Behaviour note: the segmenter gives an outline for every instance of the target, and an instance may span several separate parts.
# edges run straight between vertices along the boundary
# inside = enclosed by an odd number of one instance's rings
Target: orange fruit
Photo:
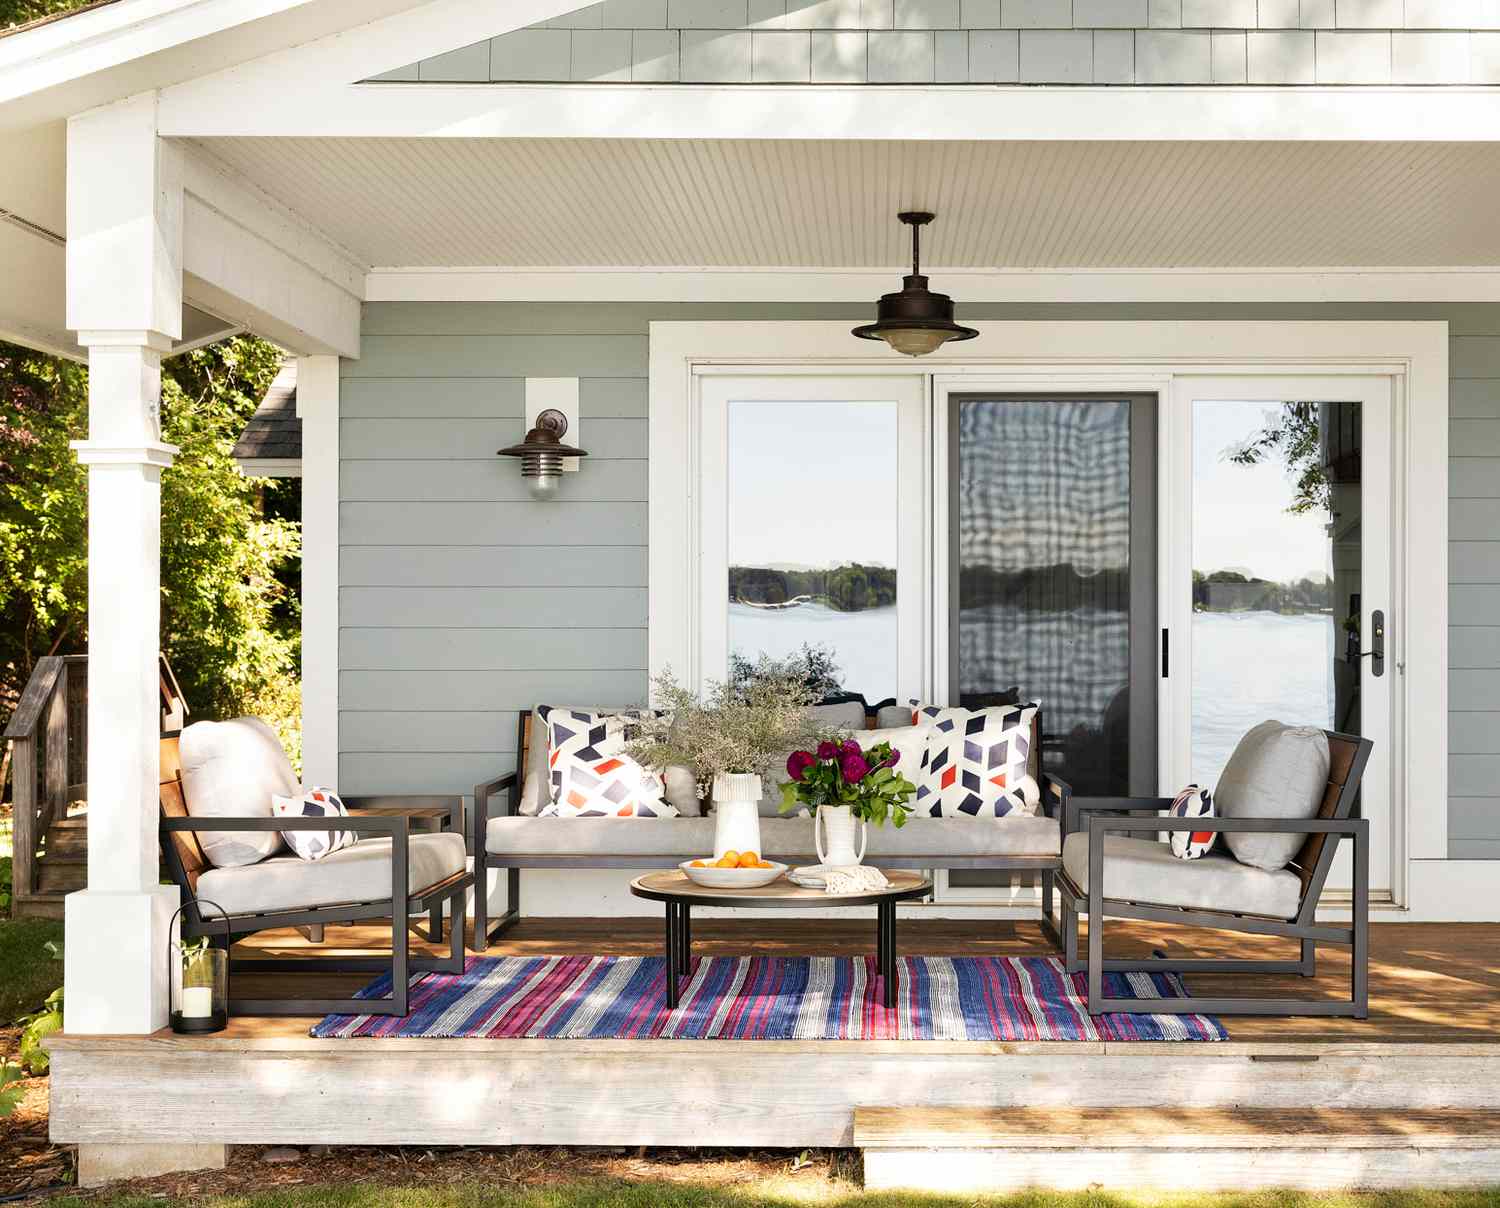
[[[722,853],[720,859],[726,859],[732,861],[737,865],[740,856],[739,852],[733,849],[729,849]]]
[[[695,860],[691,862],[690,867],[697,868],[703,868],[707,866],[703,860]]]
[[[730,857],[727,853],[724,857],[717,861],[714,866],[720,868],[729,869],[738,867],[738,862]]]
[[[768,869],[774,867],[770,861],[760,860],[753,866],[759,869]]]
[[[753,851],[748,851],[740,855],[738,862],[739,868],[752,868],[757,867],[759,860],[759,856]]]

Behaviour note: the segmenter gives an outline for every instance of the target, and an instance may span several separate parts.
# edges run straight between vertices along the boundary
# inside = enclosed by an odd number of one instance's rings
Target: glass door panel
[[[1068,779],[1082,796],[1155,792],[1157,754],[1154,637],[1156,631],[1155,396],[949,395],[949,570],[950,700],[972,707],[1033,700],[1042,706],[1047,768]]]
[[[1184,781],[1214,786],[1242,734],[1267,719],[1371,737],[1377,749],[1363,781],[1361,811],[1372,820],[1372,887],[1390,891],[1389,734],[1392,631],[1389,585],[1390,516],[1389,385],[1385,379],[1196,379],[1183,383],[1189,465],[1186,548],[1190,550],[1186,649],[1176,673],[1186,675],[1184,749],[1178,754]],[[1372,619],[1377,609],[1386,619],[1386,660],[1371,659]],[[1347,870],[1336,873],[1336,883],[1347,884]]]

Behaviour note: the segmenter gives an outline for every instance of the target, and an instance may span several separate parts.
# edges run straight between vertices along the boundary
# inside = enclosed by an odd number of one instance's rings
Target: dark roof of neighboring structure
[[[233,457],[238,461],[263,460],[300,460],[302,451],[302,423],[296,412],[296,362],[288,362],[278,375],[233,448]]]
[[[117,3],[119,0],[95,0],[75,8],[56,12],[16,25],[0,28],[0,37],[8,36],[67,19],[82,13]]]

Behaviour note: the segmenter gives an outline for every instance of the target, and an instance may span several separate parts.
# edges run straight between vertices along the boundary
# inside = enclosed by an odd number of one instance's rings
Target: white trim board
[[[1375,267],[1276,268],[986,269],[929,267],[927,272],[965,303],[1254,302],[1500,302],[1500,268],[1454,266],[1429,268]],[[871,307],[877,295],[895,287],[899,268],[501,267],[378,267],[365,276],[365,299],[372,302],[836,302],[855,302]]]
[[[401,36],[431,43],[431,30],[422,28],[416,11],[379,23],[383,34],[326,40],[318,53],[303,48],[228,72],[168,88],[161,92],[162,133],[185,137],[217,136],[511,138],[1000,140],[1007,141],[1491,141],[1500,127],[1500,89],[1462,86],[1344,87],[1147,86],[749,85],[337,83],[402,65],[390,39]],[[485,36],[557,14],[557,0],[510,0],[509,16],[490,25],[475,16],[452,40],[456,47],[483,27]],[[497,0],[473,6],[493,10]]]
[[[977,322],[980,337],[914,363],[881,345],[853,340],[845,323],[803,322],[651,323],[650,362],[649,665],[653,674],[670,665],[687,674],[694,666],[696,590],[693,380],[698,372],[878,372],[998,375],[1044,388],[1064,379],[1074,387],[1191,373],[1389,374],[1401,382],[1406,494],[1398,515],[1405,648],[1389,655],[1393,673],[1399,675],[1403,783],[1397,789],[1408,805],[1406,851],[1410,860],[1445,860],[1447,853],[1447,592],[1427,590],[1426,584],[1447,584],[1448,326],[1446,322]],[[1414,884],[1407,903],[1419,915],[1427,908]]]
[[[338,532],[340,463],[340,359],[332,355],[298,358],[296,412],[302,423],[302,671],[303,783],[338,786],[339,757],[338,679],[339,675],[339,544]]]

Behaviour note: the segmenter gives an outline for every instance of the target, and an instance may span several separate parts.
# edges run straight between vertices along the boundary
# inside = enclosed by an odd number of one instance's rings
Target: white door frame
[[[1006,382],[1016,390],[1119,389],[1122,382],[1170,379],[1179,375],[1338,374],[1390,376],[1397,381],[1393,425],[1405,473],[1405,498],[1396,503],[1397,555],[1405,576],[1394,588],[1391,608],[1406,618],[1404,648],[1387,653],[1402,726],[1393,755],[1395,795],[1406,801],[1405,848],[1408,860],[1444,860],[1447,855],[1447,648],[1448,326],[1446,322],[1142,322],[1064,321],[1060,322],[978,322],[979,337],[913,363],[881,345],[851,339],[847,324],[823,322],[654,322],[650,325],[649,662],[652,671],[691,666],[698,578],[691,518],[697,510],[694,404],[694,372],[709,365],[761,372],[924,372]]]

